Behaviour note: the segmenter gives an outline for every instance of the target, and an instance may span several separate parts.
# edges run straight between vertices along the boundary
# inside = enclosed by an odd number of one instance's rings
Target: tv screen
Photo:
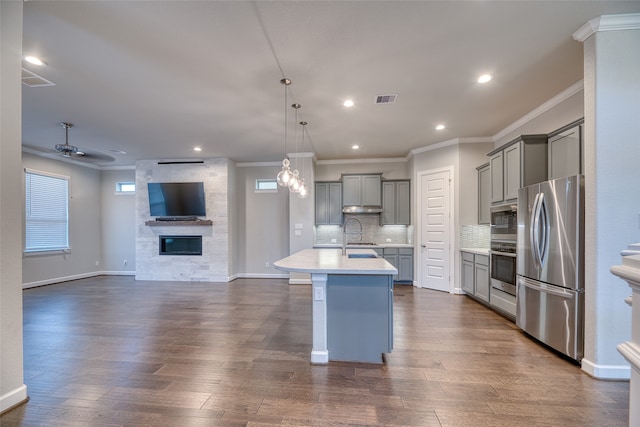
[[[151,217],[199,217],[206,216],[205,198],[203,182],[189,182],[187,183],[148,183],[148,188],[150,211]]]

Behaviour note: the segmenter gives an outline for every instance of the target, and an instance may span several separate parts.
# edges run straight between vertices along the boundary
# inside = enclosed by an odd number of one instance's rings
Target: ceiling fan
[[[90,153],[80,149],[74,145],[70,145],[68,141],[69,130],[74,125],[70,123],[64,122],[59,124],[65,128],[65,144],[56,144],[54,148],[59,153],[66,158],[70,158],[92,162],[107,162],[116,160],[113,157],[105,154],[97,153]]]

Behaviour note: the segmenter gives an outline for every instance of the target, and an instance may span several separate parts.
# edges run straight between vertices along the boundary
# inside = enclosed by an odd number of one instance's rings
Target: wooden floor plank
[[[623,426],[628,424],[629,382],[598,381],[584,374],[578,367],[527,337],[514,324],[467,297],[399,285],[394,292],[394,351],[386,356],[386,364],[332,363],[326,366],[311,365],[311,289],[307,286],[291,286],[280,280],[241,279],[228,283],[134,281],[131,277],[104,276],[24,290],[24,330],[25,380],[31,400],[0,416],[1,427],[60,426],[232,426],[438,426]]]

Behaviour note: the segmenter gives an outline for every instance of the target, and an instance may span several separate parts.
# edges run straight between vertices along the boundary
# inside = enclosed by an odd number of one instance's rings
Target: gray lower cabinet
[[[330,360],[345,361],[356,361],[374,363],[383,363],[382,353],[390,353],[393,347],[393,283],[390,276],[378,275],[329,275],[327,283],[327,345]]]
[[[315,182],[315,225],[342,225],[343,221],[342,204],[342,183],[338,182]]]
[[[413,248],[395,248],[392,247],[388,248],[384,248],[382,257],[399,270],[398,271],[398,275],[393,276],[394,281],[399,282],[413,282]]]
[[[386,181],[382,182],[382,212],[380,216],[380,225],[410,225],[410,181],[406,180],[399,180],[397,181]]]
[[[489,257],[486,255],[481,255],[462,251],[461,254],[462,259],[461,280],[462,289],[469,295],[485,302],[489,302],[490,297],[489,262]]]

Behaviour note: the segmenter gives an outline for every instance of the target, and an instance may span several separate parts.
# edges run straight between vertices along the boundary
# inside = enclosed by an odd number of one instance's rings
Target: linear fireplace
[[[172,236],[164,235],[159,236],[159,255],[202,255],[202,236],[176,235]]]

